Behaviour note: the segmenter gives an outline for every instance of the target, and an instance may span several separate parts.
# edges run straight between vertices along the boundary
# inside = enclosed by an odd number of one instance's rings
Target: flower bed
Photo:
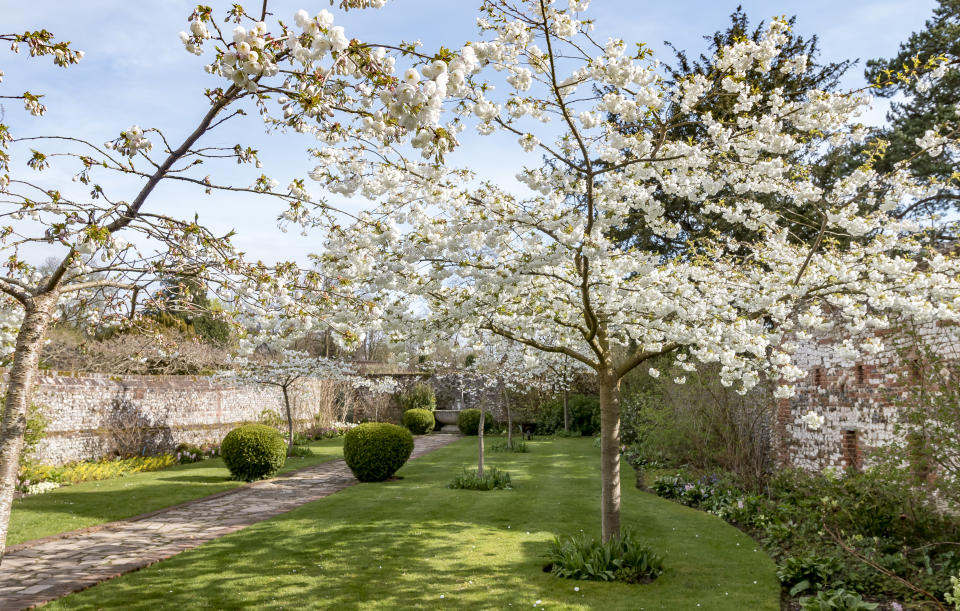
[[[779,564],[778,576],[786,593],[809,604],[843,590],[847,596],[852,590],[872,599],[912,603],[943,601],[951,585],[950,576],[960,573],[960,520],[938,511],[930,499],[907,483],[906,473],[875,468],[864,473],[818,474],[787,470],[771,477],[762,493],[752,493],[737,486],[731,475],[715,474],[700,477],[684,472],[658,477],[651,486],[657,495],[712,513],[752,534]]]
[[[163,454],[156,456],[136,456],[124,458],[119,457],[94,461],[77,461],[58,466],[34,464],[21,465],[16,488],[17,492],[26,495],[38,494],[52,490],[61,486],[124,476],[132,473],[161,470],[177,464],[195,462],[219,455],[219,446],[201,448],[194,446],[180,445],[174,454]]]

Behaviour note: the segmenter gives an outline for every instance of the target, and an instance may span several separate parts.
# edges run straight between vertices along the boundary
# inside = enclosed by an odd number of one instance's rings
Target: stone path
[[[357,482],[343,460],[335,460],[299,470],[276,479],[259,482],[164,510],[71,533],[11,547],[0,565],[0,609],[8,610],[29,608],[146,566],[341,490]],[[436,434],[417,438],[411,460],[458,439],[456,435]]]

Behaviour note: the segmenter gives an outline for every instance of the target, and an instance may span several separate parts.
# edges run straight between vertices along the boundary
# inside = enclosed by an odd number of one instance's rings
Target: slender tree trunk
[[[10,369],[3,418],[0,427],[0,562],[2,562],[21,455],[26,427],[27,412],[44,337],[58,299],[58,294],[51,293],[34,297],[25,312],[24,319],[17,336],[13,362]]]
[[[564,425],[564,431],[569,433],[569,417],[568,394],[568,390],[564,387],[562,398],[563,407]]]
[[[507,440],[507,446],[510,450],[513,448],[512,439],[512,416],[510,406],[509,394],[505,385],[502,385],[502,391],[507,419],[507,429],[508,433]]]
[[[601,524],[602,540],[607,541],[620,535],[621,484],[620,475],[620,381],[615,372],[609,369],[598,372],[601,424]]]
[[[478,426],[478,476],[482,477],[484,473],[484,432],[485,410],[481,401],[480,414],[480,418]]]
[[[288,428],[288,456],[291,454],[293,446],[293,437],[294,429],[291,405],[290,404],[287,386],[281,386],[283,393],[284,401],[286,412]]]

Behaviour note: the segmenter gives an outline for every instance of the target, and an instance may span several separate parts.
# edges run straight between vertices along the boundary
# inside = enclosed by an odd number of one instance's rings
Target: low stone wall
[[[35,449],[32,458],[46,464],[60,464],[75,460],[94,459],[113,454],[154,454],[174,449],[180,443],[217,444],[229,430],[244,422],[257,421],[266,409],[285,415],[282,392],[279,388],[263,385],[228,386],[201,376],[117,376],[98,374],[40,371],[34,388],[33,400],[48,422],[44,438]],[[315,423],[326,425],[337,419],[352,421],[370,420],[399,421],[399,408],[390,397],[344,396],[342,385],[328,381],[311,379],[299,383],[290,394],[298,428]],[[439,407],[452,407],[460,397],[461,380],[454,377],[412,373],[391,373],[386,375],[395,379],[401,388],[420,382],[431,384],[436,389]],[[466,407],[475,407],[475,401],[483,400],[495,414],[499,414],[499,396],[495,389],[473,390],[479,383],[467,377],[463,382]]]
[[[218,443],[230,429],[243,422],[256,421],[265,409],[284,412],[282,393],[278,388],[256,385],[233,387],[218,384],[202,377],[184,376],[113,376],[101,374],[74,374],[54,372],[40,372],[33,393],[33,401],[48,422],[44,438],[35,449],[33,458],[47,464],[60,464],[74,460],[96,458],[115,453],[153,453],[168,451],[185,442],[197,444]],[[295,412],[301,421],[320,381],[310,381],[298,388],[294,398]]]

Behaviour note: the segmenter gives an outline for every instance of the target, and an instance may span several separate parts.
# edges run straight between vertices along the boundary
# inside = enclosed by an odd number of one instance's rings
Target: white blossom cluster
[[[809,411],[800,418],[800,422],[808,429],[812,431],[816,431],[821,429],[825,422],[825,417],[811,410]]]
[[[109,150],[114,150],[128,157],[132,157],[139,152],[149,152],[153,146],[151,141],[145,137],[143,130],[137,125],[133,125],[126,130],[121,132],[118,138],[104,143],[104,147]]]
[[[51,481],[40,482],[32,483],[26,486],[26,494],[31,495],[42,494],[61,487],[61,484]]]
[[[218,373],[217,378],[226,383],[234,384],[253,383],[283,386],[308,378],[349,383],[355,388],[361,388],[376,394],[393,392],[396,388],[396,382],[391,378],[373,378],[360,375],[351,364],[341,360],[310,356],[308,353],[285,348],[273,357],[260,359],[247,356],[235,356],[227,364],[231,369]]]
[[[412,145],[426,157],[441,155],[456,146],[457,123],[440,124],[442,102],[462,92],[467,77],[478,68],[472,48],[466,48],[457,56],[443,60],[425,58],[422,54],[409,52],[417,64],[397,75],[397,58],[384,47],[352,40],[327,9],[313,15],[303,9],[293,15],[293,25],[281,24],[273,32],[265,21],[257,21],[251,27],[235,26],[230,39],[225,39],[218,29],[215,34],[208,28],[209,14],[197,13],[189,31],[180,33],[181,40],[189,52],[202,56],[206,40],[219,43],[214,61],[205,67],[208,72],[225,78],[241,90],[254,94],[279,73],[282,83],[269,82],[281,114],[274,118],[261,103],[261,112],[269,123],[312,134],[332,149],[318,154],[339,155],[338,145],[349,149],[354,138],[368,139],[387,145],[409,134]],[[385,0],[342,2],[342,8],[381,8]]]
[[[10,298],[5,298],[0,305],[0,358],[6,358],[13,353],[17,335],[23,320],[23,309]]]
[[[903,168],[885,175],[866,164],[827,186],[816,183],[804,164],[830,147],[842,147],[864,138],[854,118],[870,101],[866,95],[814,91],[788,96],[783,90],[753,91],[746,74],[770,72],[785,38],[785,23],[776,19],[759,41],[743,41],[721,49],[714,59],[715,81],[699,74],[672,84],[660,77],[654,60],[626,56],[623,41],[611,40],[597,56],[585,55],[589,43],[565,45],[565,39],[586,28],[577,15],[550,2],[544,15],[538,2],[526,2],[527,20],[494,11],[479,21],[487,38],[468,44],[479,67],[506,73],[514,90],[496,100],[482,72],[468,71],[458,112],[473,119],[480,133],[507,132],[548,162],[519,170],[520,192],[488,182],[476,189],[461,186],[473,173],[360,150],[327,152],[313,178],[380,202],[351,226],[330,226],[325,257],[339,276],[361,281],[383,318],[382,329],[395,339],[432,337],[442,327],[469,336],[483,329],[541,350],[566,354],[604,375],[620,375],[652,355],[675,353],[682,369],[718,362],[721,381],[745,394],[765,376],[781,381],[775,396],[790,397],[803,373],[793,362],[794,339],[831,331],[855,335],[883,329],[902,319],[956,321],[960,315],[960,267],[954,257],[928,250],[915,223],[894,218],[892,209],[931,194]],[[707,224],[719,219],[753,232],[749,243],[721,236],[691,245],[681,256],[665,258],[660,252],[621,248],[609,236],[627,215],[640,216],[646,231],[672,241],[683,236],[683,227],[666,216],[661,197],[685,200]],[[791,218],[769,202],[786,202],[791,209],[822,211],[814,226],[827,236],[849,236],[848,242],[795,240]],[[658,116],[666,106],[694,117],[708,137],[694,141],[675,136]],[[736,119],[724,121],[700,110],[719,95],[734,100]],[[883,348],[878,341],[836,345],[845,360]],[[542,18],[550,35],[551,57],[543,29],[532,26]],[[561,119],[562,131],[540,125]],[[805,62],[793,62],[789,70],[806,70]]]

